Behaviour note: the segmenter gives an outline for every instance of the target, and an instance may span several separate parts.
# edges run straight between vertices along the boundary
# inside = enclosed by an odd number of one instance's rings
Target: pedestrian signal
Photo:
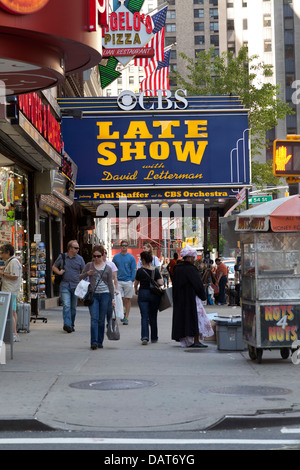
[[[273,146],[273,174],[279,177],[300,176],[300,140],[295,141],[289,140],[275,140]]]

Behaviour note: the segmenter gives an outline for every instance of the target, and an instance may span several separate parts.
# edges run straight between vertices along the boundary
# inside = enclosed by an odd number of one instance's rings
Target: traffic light
[[[300,140],[275,140],[273,146],[273,175],[280,177],[300,177]]]

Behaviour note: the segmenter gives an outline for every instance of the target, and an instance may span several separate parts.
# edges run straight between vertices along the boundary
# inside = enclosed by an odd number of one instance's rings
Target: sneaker
[[[20,342],[20,340],[19,335],[14,333],[13,336],[13,341],[16,342]]]
[[[147,345],[148,343],[148,339],[142,339],[142,343],[140,344],[144,345]]]
[[[123,320],[123,325],[128,325],[128,319],[125,317]]]
[[[96,344],[92,344],[91,347],[92,350],[96,350],[98,348]]]

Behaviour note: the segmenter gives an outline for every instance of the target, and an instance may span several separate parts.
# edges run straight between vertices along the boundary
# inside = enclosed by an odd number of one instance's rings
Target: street
[[[150,465],[166,464],[179,465],[191,465],[199,463],[200,456],[199,451],[204,450],[300,450],[300,425],[297,427],[281,427],[254,429],[239,429],[223,431],[171,432],[164,433],[142,432],[135,433],[129,432],[106,433],[92,432],[71,432],[9,433],[0,433],[0,450],[96,450],[101,451],[102,463],[118,465],[124,459],[124,463],[134,468],[145,464]]]

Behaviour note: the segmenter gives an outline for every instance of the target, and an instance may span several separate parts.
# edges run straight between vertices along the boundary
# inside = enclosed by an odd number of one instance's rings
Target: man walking
[[[60,285],[60,294],[63,307],[63,330],[69,333],[74,331],[75,324],[76,310],[78,299],[74,292],[79,281],[79,276],[85,265],[84,259],[78,254],[79,246],[77,240],[70,240],[67,245],[67,253],[60,254],[56,260],[52,268],[54,273],[59,275],[63,275]]]
[[[117,276],[118,280],[119,290],[123,299],[124,306],[125,312],[123,323],[124,325],[128,325],[128,319],[130,311],[131,305],[131,299],[133,295],[133,283],[135,279],[136,269],[136,262],[134,256],[128,252],[128,244],[127,240],[122,240],[120,246],[121,244],[121,251],[114,256],[112,261],[114,262],[118,269]]]

